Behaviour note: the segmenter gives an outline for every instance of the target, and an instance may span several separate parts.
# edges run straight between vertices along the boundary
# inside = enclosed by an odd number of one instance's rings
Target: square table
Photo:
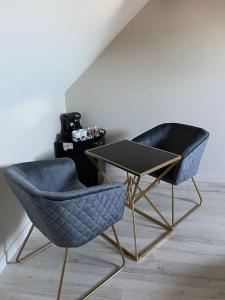
[[[108,175],[103,172],[95,160],[101,160],[119,168],[127,172],[127,178],[124,182],[127,186],[127,200],[126,205],[132,212],[132,224],[134,240],[134,253],[123,247],[124,252],[133,259],[137,261],[141,258],[153,248],[162,240],[170,234],[172,230],[172,226],[166,219],[157,207],[149,198],[146,194],[152,188],[159,183],[162,178],[179,163],[182,156],[128,140],[124,140],[109,144],[85,151],[85,152],[102,174],[107,182],[112,182]],[[135,212],[146,218],[153,223],[158,225],[165,230],[160,236],[143,249],[138,251],[136,231]],[[162,220],[160,221],[140,210],[135,207],[135,205],[141,198],[145,198],[148,203]],[[161,171],[154,181],[148,185],[145,189],[142,189],[139,184],[142,177],[145,175],[151,174],[157,171],[157,175],[160,169]],[[107,234],[102,235],[108,240],[115,245],[115,241],[110,238]]]

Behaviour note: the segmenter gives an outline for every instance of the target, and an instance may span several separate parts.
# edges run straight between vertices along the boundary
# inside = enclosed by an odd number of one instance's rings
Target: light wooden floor
[[[176,228],[172,234],[156,248],[138,263],[127,259],[125,270],[90,299],[97,300],[120,300],[196,300],[225,299],[225,184],[199,184],[204,201],[203,206]],[[35,300],[42,299],[51,300],[55,298],[63,250],[54,246],[22,265],[17,265],[12,262],[0,276],[0,300]],[[69,261],[67,265],[62,299],[69,300],[76,299],[88,288],[105,274],[112,269],[114,263],[120,262],[120,258],[113,248],[101,238],[97,239],[79,249],[72,249],[69,254]],[[161,184],[151,194],[154,201],[167,216],[169,211],[171,191],[167,185]],[[179,185],[177,192],[179,205],[178,212],[192,205],[191,200],[197,198],[191,184]],[[150,225],[143,219],[138,216],[138,232],[139,242],[142,247],[161,230]],[[131,235],[129,223],[130,214],[127,209],[123,221],[117,226],[121,242],[131,247]],[[31,240],[28,250],[37,246],[45,239],[36,231]],[[144,202],[140,205],[148,209]]]

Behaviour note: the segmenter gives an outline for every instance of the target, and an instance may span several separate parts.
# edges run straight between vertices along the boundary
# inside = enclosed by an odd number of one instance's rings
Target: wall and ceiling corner
[[[196,125],[207,129],[211,134],[200,170],[198,179],[203,181],[216,182],[225,182],[225,163],[220,154],[225,152],[224,130],[225,126],[224,112],[225,108],[225,36],[224,32],[225,24],[225,2],[220,0],[176,0],[172,1],[164,0],[151,0],[114,40],[90,67],[86,71],[66,92],[66,101],[67,111],[80,111],[83,116],[83,125],[97,125],[104,128],[108,131],[108,141],[131,138],[163,122],[178,122]]]

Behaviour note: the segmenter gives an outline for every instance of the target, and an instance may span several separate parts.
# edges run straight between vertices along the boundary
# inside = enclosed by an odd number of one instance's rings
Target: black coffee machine
[[[82,127],[80,123],[81,115],[79,112],[72,112],[60,115],[61,127],[61,133],[56,135],[56,139],[54,143],[55,157],[57,158],[64,157],[68,157],[72,159],[75,163],[77,169],[79,180],[86,186],[94,186],[102,183],[103,179],[101,175],[98,171],[96,167],[91,163],[85,152],[88,148],[89,149],[104,145],[105,141],[105,135],[106,131],[102,129],[102,133],[98,136],[94,137],[90,139],[78,141],[74,141],[72,137],[72,131],[75,130],[81,129]]]
[[[72,113],[67,113],[61,114],[60,118],[61,124],[61,138],[71,140],[72,138],[72,131],[82,129],[82,127],[80,123],[81,115],[79,112],[70,112]]]

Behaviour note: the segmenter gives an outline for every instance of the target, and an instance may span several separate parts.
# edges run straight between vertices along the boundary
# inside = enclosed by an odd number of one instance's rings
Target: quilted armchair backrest
[[[189,147],[191,145],[198,144],[202,142],[209,137],[209,133],[205,130],[204,129],[188,125],[176,123],[166,123],[158,126],[158,130],[160,133],[160,137],[155,145],[155,147],[171,152],[182,155]]]
[[[207,142],[209,137],[209,133],[204,129],[188,125],[176,123],[165,123],[157,126],[145,132],[138,136],[133,139],[136,142],[181,155],[182,159],[175,169],[170,172],[164,177],[164,181],[166,181],[175,185],[176,185],[196,175],[197,174],[201,159]],[[158,176],[160,172],[154,172],[153,176]]]
[[[155,147],[171,152],[182,155],[181,161],[176,168],[169,173],[169,180],[172,184],[177,185],[184,181],[193,177],[197,174],[203,153],[207,142],[209,137],[209,133],[205,130],[201,128],[193,126],[183,124],[175,123],[166,123],[158,126],[157,130],[161,130],[161,135]]]

